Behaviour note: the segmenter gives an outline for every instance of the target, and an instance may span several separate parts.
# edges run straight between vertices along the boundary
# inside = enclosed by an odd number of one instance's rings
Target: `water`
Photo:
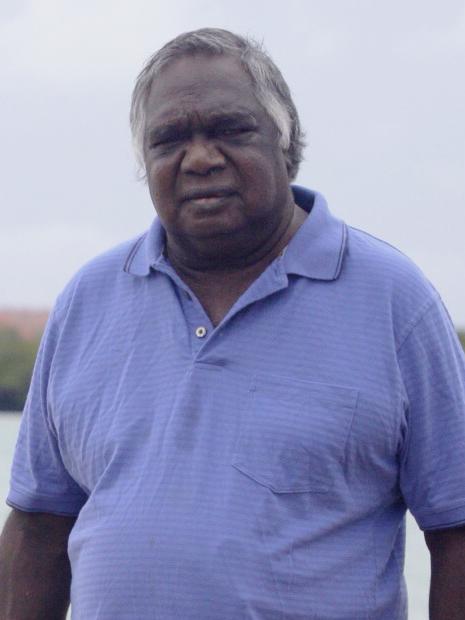
[[[429,557],[424,541],[423,535],[416,525],[413,519],[409,516],[407,522],[406,576],[409,595],[409,620],[426,620],[428,616],[428,603]],[[7,493],[9,473],[20,418],[19,414],[10,414],[0,413],[0,525],[2,525],[10,509],[4,504],[4,499]]]

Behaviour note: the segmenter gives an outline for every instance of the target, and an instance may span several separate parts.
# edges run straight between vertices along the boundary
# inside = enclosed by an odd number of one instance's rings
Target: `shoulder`
[[[420,295],[431,296],[434,292],[434,287],[419,267],[404,253],[392,245],[364,231],[348,226],[348,235],[346,259],[349,268],[357,270],[359,275],[378,283],[406,293],[413,288]]]
[[[134,253],[146,237],[147,231],[140,235],[124,242],[96,256],[83,265],[73,276],[58,296],[55,304],[54,313],[57,318],[61,318],[68,310],[71,305],[82,304],[93,306],[101,305],[111,295],[117,295],[119,291],[127,286],[132,278],[127,271],[127,265]]]
[[[348,226],[348,234],[347,255],[349,262],[363,268],[367,276],[379,277],[397,284],[417,284],[421,287],[431,288],[431,285],[419,267],[405,254],[397,248],[387,242],[359,229]]]
[[[398,344],[403,340],[405,336],[431,307],[441,303],[438,292],[420,268],[407,256],[394,246],[364,231],[348,226],[348,236],[344,269],[355,289],[363,291],[380,312],[383,308],[389,311]]]

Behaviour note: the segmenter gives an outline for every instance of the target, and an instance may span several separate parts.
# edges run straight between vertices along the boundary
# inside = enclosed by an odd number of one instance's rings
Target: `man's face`
[[[168,236],[168,248],[172,239],[178,245],[196,248],[221,243],[245,253],[260,247],[289,217],[292,202],[287,171],[276,128],[255,97],[250,80],[237,59],[229,56],[214,56],[196,55],[175,60],[155,79],[148,99],[144,151],[148,183],[153,202]]]

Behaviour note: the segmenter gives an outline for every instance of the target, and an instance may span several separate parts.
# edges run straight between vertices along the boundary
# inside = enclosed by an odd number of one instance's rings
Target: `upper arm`
[[[404,401],[406,420],[406,435],[401,454],[400,487],[406,504],[422,530],[440,530],[457,527],[465,522],[465,357],[450,319],[440,299],[435,299],[416,323],[399,348],[398,360],[405,392]]]
[[[465,618],[465,526],[461,526],[448,529],[425,531],[425,539],[431,554],[431,581],[429,607],[431,620],[442,620],[446,618],[450,620],[457,620]]]
[[[459,527],[437,530],[429,530],[424,533],[426,543],[431,554],[432,560],[438,559],[442,557],[452,558],[456,556],[461,563],[464,563],[465,553],[465,524]]]
[[[16,544],[28,541],[28,545],[31,541],[38,544],[42,542],[46,543],[51,552],[55,551],[62,552],[67,546],[69,536],[77,517],[60,516],[55,514],[36,512],[26,512],[21,510],[13,509],[10,514],[6,522],[2,535],[2,540],[12,542],[14,539]]]
[[[47,324],[39,349],[22,418],[11,471],[10,486],[7,502],[11,507],[30,512],[62,514],[70,516],[77,515],[87,499],[87,495],[70,473],[62,457],[60,441],[54,422],[53,411],[53,402],[50,398],[50,379],[60,337],[61,330],[56,314],[52,313]]]
[[[28,620],[35,618],[46,618],[50,620],[64,620],[69,605],[71,576],[71,570],[67,550],[68,538],[75,521],[74,517],[62,517],[55,514],[26,512],[14,509],[10,514],[0,537],[0,617],[5,619]]]

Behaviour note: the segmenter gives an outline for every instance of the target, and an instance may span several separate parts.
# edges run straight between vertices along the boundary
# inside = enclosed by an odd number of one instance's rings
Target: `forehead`
[[[231,56],[216,56],[195,55],[178,58],[163,69],[153,82],[147,102],[147,123],[151,125],[168,120],[173,117],[208,114],[241,112],[256,115],[263,113],[263,109],[256,99],[250,78],[237,59]]]

